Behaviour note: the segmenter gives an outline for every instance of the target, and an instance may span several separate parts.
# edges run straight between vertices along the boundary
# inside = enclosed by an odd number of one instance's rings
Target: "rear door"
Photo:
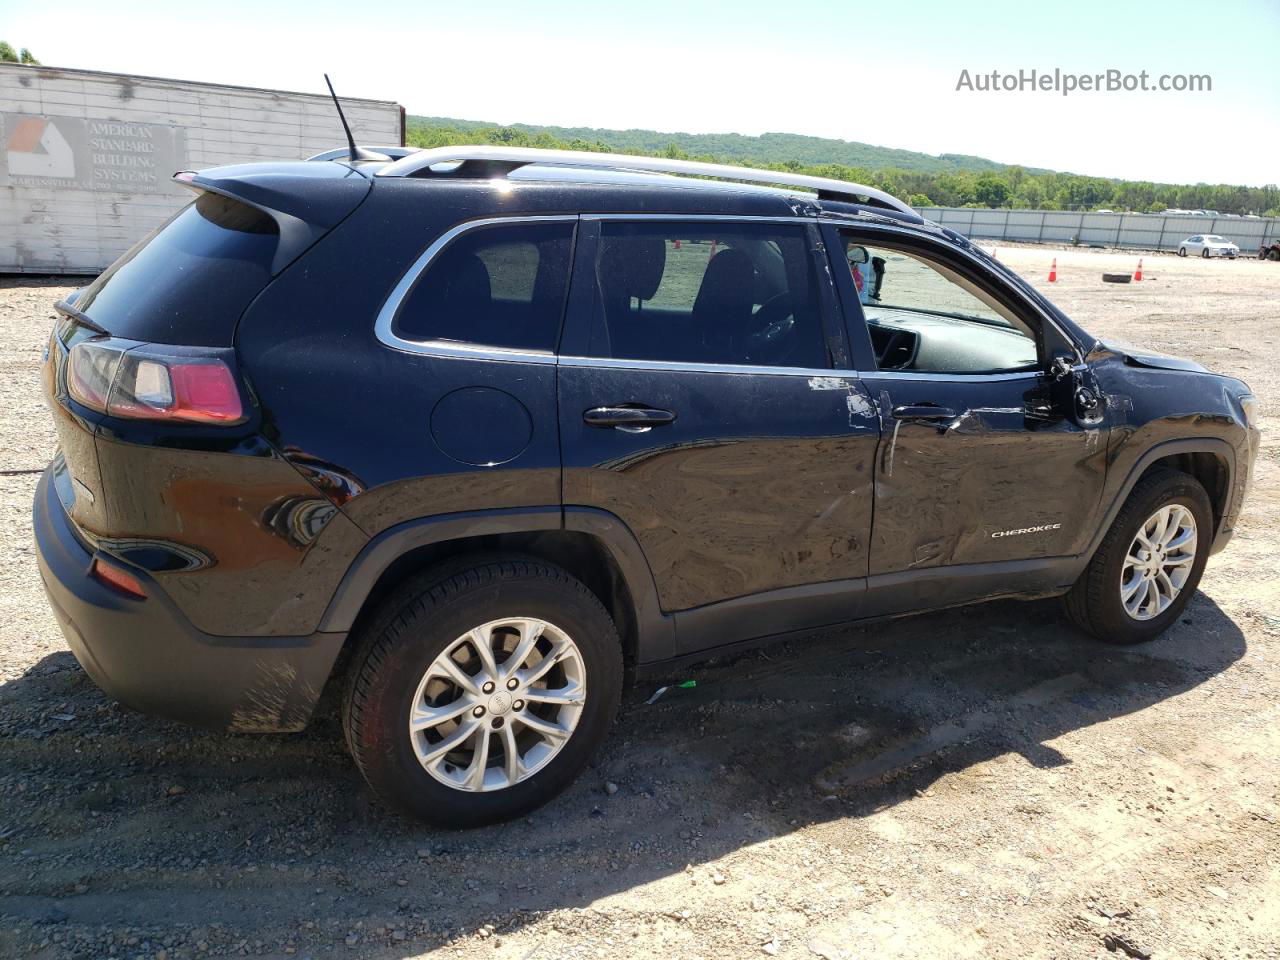
[[[637,537],[653,571],[663,611],[712,611],[732,600],[827,582],[847,583],[852,604],[866,574],[872,502],[871,467],[880,426],[869,399],[849,366],[818,232],[809,222],[584,217],[559,368],[560,417],[565,508],[592,507],[617,515]],[[720,629],[687,629],[677,617],[677,646],[685,652],[797,625],[793,606],[784,622],[700,619]]]
[[[1036,577],[1056,575],[1049,559],[1077,554],[1090,533],[1085,521],[1094,515],[1105,473],[1105,425],[1097,416],[1062,404],[1063,386],[1051,371],[1052,356],[1070,354],[1069,342],[1012,290],[943,245],[905,233],[827,228],[831,248],[847,263],[836,268],[850,319],[854,353],[867,372],[862,376],[884,419],[885,436],[876,469],[875,516],[869,567],[872,576],[921,575],[933,570],[940,578],[954,577],[954,590],[935,599],[963,600],[965,577],[993,575],[996,586],[1014,592],[1035,586]],[[990,582],[974,586],[974,593],[990,593]],[[1010,564],[981,571],[976,565]]]

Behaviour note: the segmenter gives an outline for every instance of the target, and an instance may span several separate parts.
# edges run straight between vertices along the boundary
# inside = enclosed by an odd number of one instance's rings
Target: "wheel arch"
[[[1225,439],[1202,437],[1166,441],[1155,445],[1143,453],[1132,466],[1113,498],[1083,556],[1086,560],[1093,555],[1132,491],[1142,478],[1159,469],[1174,469],[1192,476],[1202,484],[1209,496],[1213,510],[1215,539],[1221,530],[1223,520],[1229,505],[1236,465],[1234,449]]]
[[[661,613],[652,574],[634,534],[616,517],[603,511],[584,508],[548,507],[463,513],[406,521],[373,537],[352,563],[322,617],[320,630],[357,632],[358,623],[397,585],[421,570],[450,561],[516,555],[553,562],[584,583],[595,594],[612,617],[622,639],[624,660],[630,664],[672,656],[674,648],[673,622]]]

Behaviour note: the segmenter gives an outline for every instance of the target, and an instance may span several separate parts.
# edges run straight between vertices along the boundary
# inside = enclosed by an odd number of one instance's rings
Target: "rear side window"
[[[819,285],[808,235],[802,225],[710,222],[642,223],[620,221],[603,223],[596,262],[596,298],[590,356],[659,362],[815,368],[829,368]]]
[[[207,191],[123,256],[80,294],[74,306],[115,336],[145,341],[222,347],[232,343],[236,324],[248,304],[271,280],[271,265],[279,240],[277,224],[269,215],[238,201]]]
[[[479,228],[461,235],[433,260],[418,279],[396,317],[392,332],[403,339],[417,341],[448,341],[506,349],[553,352],[558,338],[567,288],[574,226],[573,222],[519,223]]]

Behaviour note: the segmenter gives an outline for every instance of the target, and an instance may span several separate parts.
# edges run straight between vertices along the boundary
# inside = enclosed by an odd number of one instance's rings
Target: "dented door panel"
[[[1029,411],[1029,399],[1042,395],[1045,385],[1040,375],[974,382],[869,374],[863,380],[877,400],[886,428],[876,471],[876,515],[870,561],[872,575],[950,565],[1064,556],[1079,552],[1089,540],[1106,470],[1106,432],[1103,424],[1083,429],[1066,416],[1042,422]],[[895,419],[894,407],[934,403],[955,415],[929,422]]]

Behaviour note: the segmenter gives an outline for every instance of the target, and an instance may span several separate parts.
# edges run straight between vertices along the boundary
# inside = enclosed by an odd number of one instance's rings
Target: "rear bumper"
[[[88,574],[94,553],[76,536],[48,470],[36,488],[33,522],[41,575],[52,608],[70,648],[86,672],[106,694],[135,709],[195,725],[236,732],[291,732],[305,727],[345,638],[346,633],[318,633],[307,636],[232,637],[207,635],[194,628],[148,574],[111,557],[112,564],[125,567],[141,582],[148,595],[146,600],[130,599]]]

